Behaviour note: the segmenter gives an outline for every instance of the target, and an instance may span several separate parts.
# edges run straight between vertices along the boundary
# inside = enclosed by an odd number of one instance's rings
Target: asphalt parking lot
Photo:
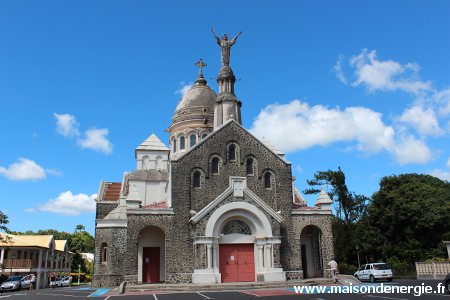
[[[208,299],[227,300],[235,299],[238,300],[246,300],[259,298],[268,299],[287,299],[330,300],[356,299],[377,300],[393,300],[432,299],[450,300],[450,295],[440,293],[424,294],[419,297],[412,294],[374,294],[368,293],[360,294],[348,293],[342,294],[330,293],[331,286],[325,286],[327,292],[323,293],[310,293],[296,294],[293,288],[268,289],[233,291],[222,291],[218,292],[208,291],[176,292],[146,292],[122,295],[118,295],[117,291],[106,289],[92,289],[88,287],[70,287],[53,289],[44,289],[36,291],[25,291],[11,292],[0,294],[0,299],[31,299],[35,300],[60,299],[67,299],[72,298],[81,299],[138,300],[202,300]],[[400,286],[412,286],[418,288],[426,286],[430,286],[436,291],[439,281],[433,281],[401,280],[387,285]],[[369,286],[372,284],[365,284],[364,285]],[[378,282],[376,286],[381,285]]]

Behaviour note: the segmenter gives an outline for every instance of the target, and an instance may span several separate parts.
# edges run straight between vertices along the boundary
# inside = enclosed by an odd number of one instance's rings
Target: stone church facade
[[[213,284],[225,282],[274,282],[326,276],[327,263],[333,255],[331,223],[332,216],[331,201],[325,191],[321,192],[314,207],[309,207],[295,187],[290,164],[282,152],[248,132],[241,124],[241,101],[237,99],[234,90],[235,77],[229,63],[230,48],[236,40],[237,36],[230,40],[215,36],[222,51],[222,65],[217,80],[219,87],[218,95],[209,87],[201,72],[204,64],[201,60],[197,63],[200,73],[193,87],[184,94],[176,109],[169,127],[169,147],[153,134],[135,149],[136,170],[124,174],[122,182],[102,182],[97,197],[95,241],[95,260],[93,286],[115,286],[124,281],[135,283],[196,283]]]

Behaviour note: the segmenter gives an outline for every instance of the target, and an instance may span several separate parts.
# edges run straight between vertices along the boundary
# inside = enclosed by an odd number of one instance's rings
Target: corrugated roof
[[[122,184],[119,182],[106,182],[105,185],[104,190],[101,201],[119,201],[120,197],[120,193]]]
[[[34,247],[49,248],[50,243],[53,239],[53,235],[20,235],[0,234],[2,237],[7,239],[7,241],[1,241],[0,244],[1,246],[16,247]]]
[[[67,244],[67,240],[55,240],[55,249],[58,251],[64,252],[66,244]]]

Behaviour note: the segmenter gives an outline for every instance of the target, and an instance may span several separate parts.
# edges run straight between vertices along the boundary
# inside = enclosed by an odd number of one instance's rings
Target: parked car
[[[60,282],[62,278],[63,277],[56,277],[54,281],[51,280],[49,284],[49,287],[58,287],[60,286]]]
[[[57,287],[70,286],[72,280],[71,276],[68,276],[64,277],[57,277],[55,281],[51,281],[50,283],[50,287],[54,287],[53,286]]]
[[[69,286],[71,285],[72,278],[71,276],[67,276],[60,279],[62,280],[59,281],[59,285],[60,287]]]
[[[393,274],[391,269],[389,265],[385,263],[369,263],[371,264],[366,264],[361,267],[358,271],[354,273],[354,276],[358,279],[362,281],[365,280],[370,280],[370,282],[374,282],[381,279],[389,281],[393,281]]]
[[[0,288],[0,292],[3,293],[4,291],[13,290],[17,290],[26,289],[30,287],[30,285],[31,281],[29,276],[10,276],[6,281],[1,284]]]
[[[450,294],[450,274],[449,272],[445,278],[444,277],[443,284],[445,287],[446,292]]]

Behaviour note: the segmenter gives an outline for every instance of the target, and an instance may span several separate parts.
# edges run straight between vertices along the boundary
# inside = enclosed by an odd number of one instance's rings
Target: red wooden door
[[[160,282],[160,247],[143,247],[143,283],[156,283]]]
[[[219,248],[219,256],[220,264],[219,264],[222,282],[251,282],[255,281],[254,252],[254,244],[221,244]]]
[[[243,244],[238,246],[237,257],[238,264],[237,265],[237,282],[251,282],[255,281],[255,277],[254,254],[254,244]]]

